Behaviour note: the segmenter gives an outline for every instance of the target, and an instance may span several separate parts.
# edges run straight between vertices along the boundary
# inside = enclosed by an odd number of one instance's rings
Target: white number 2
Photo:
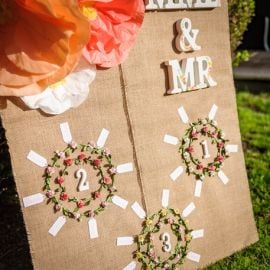
[[[203,159],[206,159],[210,157],[209,150],[208,149],[208,145],[206,140],[203,140],[200,144],[202,145],[203,157]]]
[[[79,192],[89,190],[89,183],[90,182],[86,181],[87,177],[87,173],[86,170],[82,169],[78,169],[80,170],[77,170],[75,176],[77,177],[75,178],[80,178],[80,180],[77,188]]]
[[[160,238],[163,242],[162,250],[165,252],[170,252],[172,248],[171,242],[170,241],[170,237],[169,233],[165,233],[161,234]]]

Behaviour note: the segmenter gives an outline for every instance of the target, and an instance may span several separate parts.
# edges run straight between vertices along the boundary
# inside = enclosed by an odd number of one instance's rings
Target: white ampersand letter
[[[186,52],[195,51],[201,50],[201,46],[196,45],[196,41],[199,31],[198,29],[192,29],[192,24],[191,20],[187,18],[183,18],[182,20],[177,21],[176,26],[176,30],[177,28],[178,35],[176,38],[176,44],[175,44],[178,51],[182,52]]]

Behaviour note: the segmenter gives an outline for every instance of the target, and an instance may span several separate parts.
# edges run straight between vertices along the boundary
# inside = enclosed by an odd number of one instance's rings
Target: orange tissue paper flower
[[[135,41],[137,33],[143,22],[145,8],[143,0],[78,0],[83,14],[88,18],[90,26],[90,38],[86,47],[89,53],[85,56],[91,64],[94,64],[98,66],[107,68],[115,66],[121,63],[126,59],[131,48]]]
[[[77,0],[0,0],[0,96],[22,96],[38,94],[44,90],[47,86],[56,82],[62,79],[73,70],[81,57],[82,51],[89,39],[89,23],[87,18],[81,12]]]

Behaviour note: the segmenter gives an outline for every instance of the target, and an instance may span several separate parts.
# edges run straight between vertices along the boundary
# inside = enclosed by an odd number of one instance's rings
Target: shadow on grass
[[[22,214],[16,190],[16,187],[12,173],[10,157],[3,127],[1,119],[0,120],[0,218],[0,270],[29,270],[34,269],[32,265],[27,237]]]

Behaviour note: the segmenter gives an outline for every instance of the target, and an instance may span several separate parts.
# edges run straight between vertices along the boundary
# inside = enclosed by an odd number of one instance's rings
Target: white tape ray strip
[[[166,189],[163,189],[162,196],[162,207],[166,207],[164,208],[168,207],[169,203],[170,190]]]
[[[179,139],[176,137],[166,134],[164,137],[163,141],[168,144],[175,145],[177,145],[179,143]]]
[[[134,237],[128,236],[124,237],[118,237],[117,240],[117,246],[128,246],[133,244],[134,242]]]
[[[187,259],[191,260],[191,261],[199,263],[198,262],[200,261],[201,255],[193,252],[188,252],[187,257]]]
[[[47,162],[46,158],[43,157],[34,151],[32,149],[27,156],[28,161],[29,160],[38,166],[43,168],[48,166],[48,162]]]
[[[106,142],[110,132],[106,129],[102,129],[102,130],[97,141],[97,146],[100,147],[104,147],[104,146]]]
[[[135,213],[140,219],[144,219],[146,217],[146,213],[145,212],[138,202],[134,202],[131,207],[132,209]]]
[[[201,194],[203,182],[201,180],[197,180],[196,182],[194,196],[199,198],[200,196],[201,198]]]
[[[63,141],[68,144],[72,142],[72,137],[70,129],[68,122],[65,122],[60,124],[60,128],[62,135]]]
[[[186,124],[189,122],[189,119],[187,114],[183,106],[182,105],[179,109],[178,107],[178,113],[183,123]]]
[[[194,203],[192,202],[183,210],[182,215],[184,218],[188,217],[195,209],[196,208]]]
[[[227,185],[229,181],[229,179],[222,170],[218,172],[218,176],[221,181],[222,181],[224,185]]]
[[[196,239],[204,237],[204,229],[199,229],[201,230],[196,230],[191,232],[191,235],[193,239]]]
[[[66,217],[62,216],[58,217],[58,218],[52,226],[49,231],[49,234],[53,235],[51,236],[56,236],[58,233],[62,228],[65,224],[67,220],[66,221]]]
[[[226,152],[231,153],[237,153],[238,151],[238,145],[227,145],[225,148]]]
[[[28,207],[38,204],[42,203],[45,199],[45,195],[44,195],[40,193],[32,195],[31,195],[23,198],[23,203],[24,207]]]
[[[112,202],[117,206],[123,209],[127,209],[126,208],[128,204],[128,201],[127,201],[120,197],[116,195],[115,194],[112,198]]]
[[[132,262],[127,265],[127,266],[122,269],[123,270],[134,270],[136,267],[136,263],[137,262],[133,261]]]
[[[218,106],[214,104],[211,109],[208,116],[209,119],[212,120],[214,119],[218,110]]]
[[[124,163],[126,164],[122,164],[118,165],[116,169],[117,173],[121,174],[122,173],[132,172],[133,170],[133,164],[131,163]]]
[[[182,174],[184,170],[182,166],[177,167],[170,175],[170,178],[174,181],[176,181]]]
[[[99,237],[98,232],[97,224],[96,219],[92,218],[90,218],[90,220],[88,222],[89,233],[90,239],[94,239]]]

